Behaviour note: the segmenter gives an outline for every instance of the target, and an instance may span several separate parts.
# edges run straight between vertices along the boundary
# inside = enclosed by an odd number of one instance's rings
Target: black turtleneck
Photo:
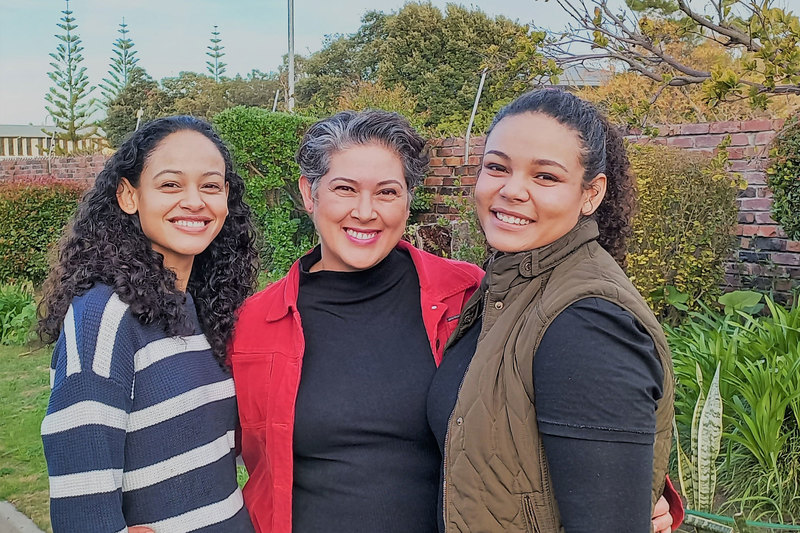
[[[296,406],[294,441],[293,532],[435,532],[440,452],[426,419],[426,396],[436,368],[422,320],[419,280],[411,258],[397,249],[374,268],[356,272],[308,271],[321,257],[318,249],[302,259],[298,303],[306,343]]]

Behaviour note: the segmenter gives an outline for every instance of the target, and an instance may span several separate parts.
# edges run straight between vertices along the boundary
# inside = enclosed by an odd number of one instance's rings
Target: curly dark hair
[[[587,185],[601,172],[608,177],[605,197],[593,215],[599,226],[598,242],[624,268],[626,264],[627,240],[632,234],[632,221],[637,205],[636,183],[630,167],[622,135],[594,105],[562,89],[547,88],[532,91],[522,95],[506,106],[495,116],[487,136],[498,122],[506,117],[530,112],[544,114],[577,132],[582,144],[581,161],[584,168],[584,181]]]
[[[141,228],[138,214],[128,215],[118,206],[117,191],[122,177],[126,177],[133,187],[138,187],[140,176],[149,156],[166,137],[173,133],[188,130],[202,134],[217,147],[225,162],[225,180],[229,188],[227,203],[229,212],[219,234],[203,252],[195,257],[186,290],[193,296],[201,326],[219,363],[224,365],[227,343],[233,331],[236,310],[253,290],[258,270],[254,227],[251,221],[250,208],[243,202],[244,180],[234,171],[229,150],[207,122],[188,116],[176,116],[157,119],[144,125],[130,136],[107,162],[90,189],[84,196],[59,245],[57,261],[46,282],[44,295],[39,305],[39,334],[45,342],[54,342],[58,338],[67,310],[74,297],[83,294],[96,284],[108,284],[142,324],[160,324],[167,334],[173,336],[191,334],[191,320],[184,310],[185,294],[177,288],[175,273],[164,266],[162,255],[154,250]]]

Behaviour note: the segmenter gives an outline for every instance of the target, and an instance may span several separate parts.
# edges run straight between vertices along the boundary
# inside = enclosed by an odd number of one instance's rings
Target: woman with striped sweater
[[[236,482],[234,434],[237,416],[233,382],[224,364],[226,347],[234,322],[234,312],[251,291],[256,273],[256,253],[249,209],[243,202],[244,182],[234,171],[228,150],[208,124],[190,117],[171,117],[152,121],[133,134],[109,160],[84,198],[60,246],[58,262],[51,274],[41,306],[40,331],[44,339],[55,344],[51,368],[51,396],[41,431],[50,479],[51,515],[54,532],[126,532],[129,526],[144,526],[156,532],[206,531],[251,532],[252,527]]]

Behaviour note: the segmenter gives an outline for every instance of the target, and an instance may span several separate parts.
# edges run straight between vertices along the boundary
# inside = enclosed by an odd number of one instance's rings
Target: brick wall
[[[0,182],[8,179],[28,177],[41,177],[50,176],[57,179],[76,180],[91,182],[102,169],[107,157],[100,154],[66,157],[28,157],[0,158]]]
[[[738,248],[726,266],[726,280],[729,288],[756,288],[775,291],[779,297],[785,297],[800,284],[800,242],[788,239],[782,229],[771,217],[771,191],[767,190],[765,168],[768,154],[767,146],[783,124],[783,120],[750,120],[661,126],[658,138],[629,136],[633,142],[648,142],[712,153],[727,134],[732,138],[728,150],[731,170],[740,173],[747,183],[747,188],[740,194],[737,232]],[[464,139],[454,138],[432,140],[431,168],[424,183],[426,190],[435,195],[431,213],[420,216],[421,222],[434,222],[439,216],[454,217],[454,210],[443,203],[443,198],[458,191],[455,182],[460,177],[460,189],[468,193],[474,185],[485,140],[482,136],[471,139],[469,161],[464,162]]]

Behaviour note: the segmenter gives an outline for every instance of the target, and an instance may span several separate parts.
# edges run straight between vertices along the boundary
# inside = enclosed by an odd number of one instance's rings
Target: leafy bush
[[[789,122],[783,130],[774,139],[770,153],[770,162],[767,172],[767,183],[773,193],[772,213],[775,219],[783,228],[788,236],[794,240],[800,240],[800,219],[797,215],[800,210],[800,122],[796,118]]]
[[[29,281],[36,285],[40,284],[46,277],[48,272],[48,253],[57,242],[65,226],[75,210],[85,185],[62,181],[51,178],[19,178],[12,181],[0,183],[0,282],[12,282]]]
[[[723,404],[723,427],[727,450],[725,462],[720,466],[721,485],[729,495],[728,507],[742,507],[752,515],[765,515],[793,521],[800,517],[800,362],[800,306],[797,302],[788,310],[766,297],[767,315],[750,314],[758,309],[758,301],[747,298],[755,293],[740,292],[720,298],[726,307],[723,312],[701,303],[702,312],[691,311],[687,322],[675,327],[665,326],[672,352],[677,383],[675,397],[676,421],[680,435],[687,435],[695,402],[699,396],[707,393],[697,383],[709,383],[718,365],[720,370],[719,389]]]
[[[719,293],[719,288],[724,280],[724,260],[730,256],[734,243],[733,231],[737,218],[736,196],[742,185],[742,180],[726,172],[727,154],[723,147],[715,157],[669,147],[649,144],[645,145],[630,145],[628,150],[632,167],[637,177],[639,196],[639,211],[634,220],[633,235],[629,242],[628,275],[660,318],[674,322],[676,318],[673,307],[667,305],[663,287],[670,286],[688,295],[688,301],[696,308],[699,301],[711,302]]]
[[[238,170],[247,183],[246,200],[252,209],[262,233],[263,242],[262,259],[270,272],[276,275],[282,275],[291,263],[314,239],[313,227],[305,216],[297,184],[300,172],[294,158],[304,132],[312,122],[312,118],[282,113],[275,113],[259,108],[238,106],[221,112],[213,118],[214,125],[231,149]]]
[[[33,337],[33,328],[37,318],[32,286],[28,283],[18,285],[0,285],[0,345],[24,345]]]

